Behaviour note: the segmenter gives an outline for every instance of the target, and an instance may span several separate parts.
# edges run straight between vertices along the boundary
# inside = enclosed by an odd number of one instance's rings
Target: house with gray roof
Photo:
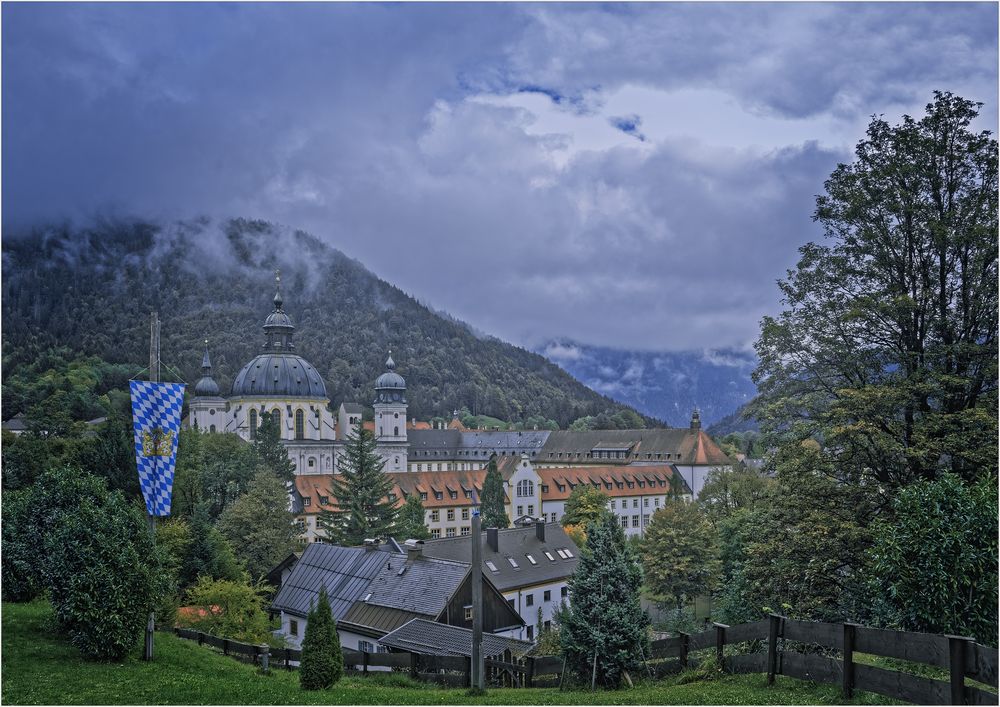
[[[472,649],[472,630],[429,621],[422,619],[414,619],[386,635],[380,640],[380,644],[386,647],[417,653],[427,653],[437,655],[471,657]],[[483,658],[496,659],[523,656],[533,648],[533,643],[494,634],[484,633],[481,645]]]
[[[568,583],[575,571],[579,560],[579,549],[559,523],[536,522],[529,526],[504,529],[489,528],[481,535],[483,572],[525,623],[516,637],[530,641],[537,637],[540,609],[542,628],[549,626],[561,602],[569,600]],[[471,563],[471,536],[425,541],[424,556]]]
[[[417,618],[472,629],[470,562],[426,556],[422,551],[422,543],[409,541],[404,554],[388,551],[373,544],[365,547],[352,548],[316,543],[307,546],[278,591],[270,610],[280,615],[282,634],[291,646],[299,646],[304,635],[308,615],[322,588],[326,588],[342,646],[369,652],[379,650],[380,637]],[[518,632],[523,624],[519,615],[507,602],[489,578],[483,576],[484,630],[488,632]]]

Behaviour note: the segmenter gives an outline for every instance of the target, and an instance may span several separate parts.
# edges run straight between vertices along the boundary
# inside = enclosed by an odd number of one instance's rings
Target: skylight
[[[565,550],[564,550],[560,548],[556,550],[556,552],[560,557],[564,559],[568,559]]]
[[[518,568],[518,565],[516,561],[511,557],[507,557],[508,562],[510,563],[513,568]]]
[[[526,558],[527,558],[531,565],[536,565],[537,563],[535,559],[529,554],[525,554]]]
[[[567,547],[564,551],[567,557],[571,558],[575,556],[573,554]]]
[[[497,572],[499,571],[495,564],[491,561],[486,561],[485,563],[489,569],[493,572]]]
[[[552,554],[548,551],[544,551],[545,556],[551,561],[555,562],[555,559]]]

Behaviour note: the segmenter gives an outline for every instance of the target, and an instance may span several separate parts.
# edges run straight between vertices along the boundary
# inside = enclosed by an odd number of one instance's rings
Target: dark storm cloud
[[[820,236],[811,219],[814,197],[837,162],[847,159],[872,112],[919,112],[937,87],[983,101],[986,127],[996,123],[997,9],[995,5],[667,4],[642,5],[54,4],[7,4],[3,11],[3,222],[6,235],[40,220],[118,212],[174,220],[198,215],[262,217],[311,231],[423,300],[507,339],[528,344],[562,338],[627,348],[678,349],[743,346],[754,337],[759,317],[777,308],[776,278],[795,262],[797,245]]]

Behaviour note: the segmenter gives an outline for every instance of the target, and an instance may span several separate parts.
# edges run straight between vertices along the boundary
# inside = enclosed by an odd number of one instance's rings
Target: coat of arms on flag
[[[147,511],[151,516],[168,516],[170,512],[173,481],[184,391],[184,384],[140,381],[130,381],[135,449],[140,486],[146,503]]]

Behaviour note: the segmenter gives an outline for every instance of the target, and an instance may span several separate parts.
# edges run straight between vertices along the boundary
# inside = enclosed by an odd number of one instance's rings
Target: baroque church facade
[[[688,428],[569,431],[507,431],[467,430],[455,421],[448,429],[419,429],[408,422],[405,379],[398,373],[390,352],[385,371],[374,381],[373,420],[364,424],[375,434],[377,449],[395,486],[390,498],[401,505],[409,494],[417,492],[425,506],[427,524],[433,537],[456,537],[469,533],[473,499],[479,496],[489,458],[496,454],[504,481],[510,520],[558,522],[568,496],[579,483],[602,489],[628,535],[641,535],[651,516],[679,486],[686,497],[696,497],[712,469],[730,467],[733,463],[703,430],[696,411]],[[184,425],[208,432],[233,433],[250,442],[266,414],[279,425],[281,439],[296,470],[291,499],[303,542],[322,540],[316,521],[321,510],[331,508],[331,488],[348,435],[364,420],[364,406],[344,401],[334,414],[322,375],[295,350],[293,319],[285,312],[279,284],[272,312],[264,319],[262,350],[235,375],[229,394],[224,396],[213,377],[207,342],[202,364],[202,376],[195,386]]]

